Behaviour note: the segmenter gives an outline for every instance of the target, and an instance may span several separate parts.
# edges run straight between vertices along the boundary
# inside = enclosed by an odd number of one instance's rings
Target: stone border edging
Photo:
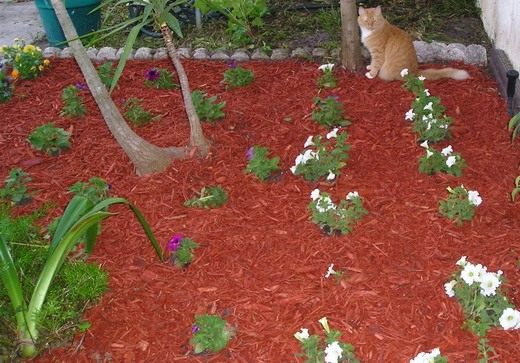
[[[228,60],[232,59],[237,61],[260,60],[282,60],[290,58],[311,59],[317,60],[338,61],[340,57],[340,49],[335,49],[330,52],[323,48],[301,48],[289,49],[281,48],[272,50],[270,56],[260,48],[250,51],[244,49],[208,51],[204,48],[177,48],[183,58],[206,60]],[[414,41],[419,63],[427,63],[441,61],[461,61],[467,64],[482,66],[487,66],[487,52],[485,46],[473,44],[466,46],[459,43],[446,44],[439,42],[428,43],[423,41]],[[117,49],[109,47],[98,48],[88,48],[87,53],[94,62],[115,61],[119,59],[123,49]],[[159,60],[168,58],[166,48],[159,48],[155,49],[144,47],[131,52],[129,59],[142,60]],[[48,47],[43,50],[44,57],[72,58],[71,48],[62,49],[54,47]],[[368,52],[363,48],[363,56],[368,59]]]

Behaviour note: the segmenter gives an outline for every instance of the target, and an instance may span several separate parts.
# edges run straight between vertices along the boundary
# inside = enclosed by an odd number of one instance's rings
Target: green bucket
[[[100,28],[100,20],[101,18],[99,9],[91,13],[91,11],[100,5],[101,0],[65,0],[65,6],[69,14],[79,36],[87,34]],[[39,12],[41,20],[47,36],[48,41],[51,46],[62,48],[66,46],[65,37],[55,13],[50,0],[34,0]]]

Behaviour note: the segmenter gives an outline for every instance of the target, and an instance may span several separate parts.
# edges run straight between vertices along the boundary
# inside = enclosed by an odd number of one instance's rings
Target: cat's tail
[[[455,80],[464,80],[470,78],[470,76],[468,72],[464,70],[447,67],[448,68],[436,69],[430,69],[420,70],[418,73],[424,77],[429,80],[435,80],[443,78],[451,78]]]

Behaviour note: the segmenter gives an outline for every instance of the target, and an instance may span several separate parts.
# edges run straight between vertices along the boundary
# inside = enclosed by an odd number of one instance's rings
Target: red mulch
[[[246,149],[255,144],[267,146],[281,158],[281,166],[287,171],[309,135],[325,131],[310,119],[318,72],[316,64],[291,61],[273,63],[251,62],[246,65],[255,71],[256,81],[247,87],[227,91],[221,83],[225,62],[184,61],[193,89],[201,89],[226,101],[226,118],[215,126],[204,124],[205,135],[213,141],[211,154],[203,160],[175,160],[167,170],[154,176],[137,177],[128,158],[109,133],[92,98],[85,92],[89,114],[81,121],[59,117],[61,89],[84,79],[72,60],[54,60],[50,70],[35,81],[20,82],[13,100],[0,106],[1,180],[12,166],[23,166],[30,173],[36,201],[29,209],[49,200],[63,207],[70,197],[66,189],[74,182],[98,175],[113,185],[114,194],[132,200],[144,213],[160,241],[165,244],[174,232],[181,232],[201,244],[193,264],[184,271],[159,263],[134,217],[125,208],[114,209],[120,213],[106,221],[93,257],[110,273],[110,289],[99,304],[85,314],[93,326],[71,346],[43,353],[38,362],[148,362],[302,362],[294,333],[302,327],[321,333],[317,320],[326,315],[332,327],[343,331],[343,338],[353,344],[362,362],[408,362],[417,352],[439,347],[451,362],[476,362],[477,338],[461,328],[464,318],[456,301],[445,296],[443,286],[462,254],[494,271],[502,269],[508,281],[506,294],[520,307],[520,274],[516,264],[520,247],[519,204],[509,201],[514,179],[520,172],[518,142],[512,144],[506,126],[508,118],[504,101],[497,96],[496,84],[483,70],[466,66],[473,78],[463,81],[444,80],[426,83],[432,94],[440,96],[449,116],[454,118],[452,145],[468,163],[462,177],[418,174],[418,158],[423,152],[404,117],[414,97],[396,82],[386,83],[338,70],[339,88],[321,93],[338,95],[353,123],[348,127],[351,149],[347,167],[335,185],[321,185],[337,200],[353,189],[359,191],[369,212],[349,236],[327,237],[308,218],[309,193],[316,185],[286,172],[278,183],[263,183],[244,173]],[[159,146],[184,145],[189,134],[179,91],[159,91],[146,88],[143,83],[144,72],[151,66],[171,67],[170,62],[135,62],[130,62],[114,98],[119,106],[129,97],[143,97],[145,106],[162,115],[161,120],[136,131]],[[236,336],[222,353],[203,356],[192,356],[188,343],[195,313],[221,313],[237,330]],[[461,185],[478,190],[484,199],[472,222],[458,227],[437,213],[438,201],[446,197],[446,187]],[[49,157],[31,150],[25,138],[34,127],[50,121],[73,132],[73,148],[59,157]],[[183,202],[205,185],[221,184],[229,192],[229,202],[221,208],[208,210],[184,208]],[[501,363],[520,362],[520,332],[495,329],[488,335]],[[347,274],[343,285],[323,277],[330,263]]]

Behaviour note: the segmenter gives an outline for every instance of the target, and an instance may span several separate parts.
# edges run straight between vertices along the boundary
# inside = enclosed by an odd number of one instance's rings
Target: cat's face
[[[368,30],[374,30],[384,23],[384,19],[382,15],[381,7],[379,6],[375,8],[367,8],[359,7],[358,24],[362,27]]]

